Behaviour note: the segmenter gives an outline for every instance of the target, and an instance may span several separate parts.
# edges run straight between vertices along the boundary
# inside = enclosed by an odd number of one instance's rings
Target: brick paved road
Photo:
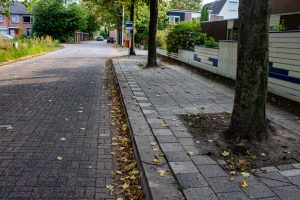
[[[0,67],[0,125],[11,125],[13,129],[0,128],[0,199],[103,199],[112,198],[104,186],[111,183],[111,172],[114,166],[111,154],[111,142],[109,124],[109,112],[107,106],[109,100],[105,92],[105,57],[120,55],[117,50],[104,44],[94,43],[89,43],[82,45],[68,45],[63,49],[38,58]],[[62,161],[56,160],[57,156],[62,156]]]

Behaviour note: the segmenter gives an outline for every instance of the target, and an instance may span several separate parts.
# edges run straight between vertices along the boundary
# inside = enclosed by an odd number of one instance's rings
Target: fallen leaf
[[[187,154],[189,156],[193,156],[194,154],[194,152],[192,151],[188,151]]]
[[[69,119],[67,118],[65,118],[65,121],[69,121]]]
[[[154,159],[153,162],[156,163],[160,163],[160,160],[158,159]]]
[[[49,98],[48,102],[52,102],[51,98],[50,100]]]
[[[196,141],[196,143],[200,144],[200,141]]]
[[[169,124],[163,123],[160,125],[163,127],[169,127]]]
[[[83,111],[81,110],[77,111],[80,113],[83,113]]]
[[[117,174],[121,175],[122,173],[122,171],[118,170],[117,169],[116,174]]]
[[[61,161],[63,158],[60,156],[58,156],[57,155],[56,160]]]
[[[233,177],[232,177],[228,180],[231,182],[232,182],[236,179]]]
[[[66,139],[67,138],[63,137],[59,139],[62,141],[65,141]]]
[[[247,181],[243,180],[241,186],[244,188],[248,187],[248,185]]]
[[[250,175],[250,173],[246,172],[241,172],[241,175],[245,177],[249,177]]]
[[[225,149],[221,154],[223,155],[221,156],[228,157],[230,154],[230,152],[226,151]]]
[[[236,171],[230,171],[231,176],[232,175],[235,175],[236,173]]]
[[[112,185],[106,185],[106,188],[110,190],[113,190],[114,186]]]
[[[81,127],[80,130],[82,131],[86,130],[86,128]]]
[[[125,183],[122,185],[120,186],[124,189],[122,190],[125,190],[130,186],[126,183]]]
[[[174,118],[171,120],[175,121],[178,119]]]
[[[165,175],[165,171],[163,170],[159,170],[157,171],[161,177],[164,177]]]

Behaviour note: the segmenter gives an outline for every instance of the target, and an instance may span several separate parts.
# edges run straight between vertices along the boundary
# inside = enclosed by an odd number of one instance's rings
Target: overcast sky
[[[209,3],[214,1],[216,0],[203,0],[203,5],[207,3]]]

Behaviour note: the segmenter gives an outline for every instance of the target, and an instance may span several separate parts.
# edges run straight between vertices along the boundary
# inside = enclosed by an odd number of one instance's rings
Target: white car
[[[6,34],[2,34],[0,35],[0,39],[10,40],[15,38],[14,37],[10,35]]]

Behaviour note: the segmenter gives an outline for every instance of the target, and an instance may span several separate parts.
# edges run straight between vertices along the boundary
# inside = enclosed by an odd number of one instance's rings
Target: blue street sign
[[[133,30],[133,22],[129,21],[127,21],[126,24],[126,30]]]

